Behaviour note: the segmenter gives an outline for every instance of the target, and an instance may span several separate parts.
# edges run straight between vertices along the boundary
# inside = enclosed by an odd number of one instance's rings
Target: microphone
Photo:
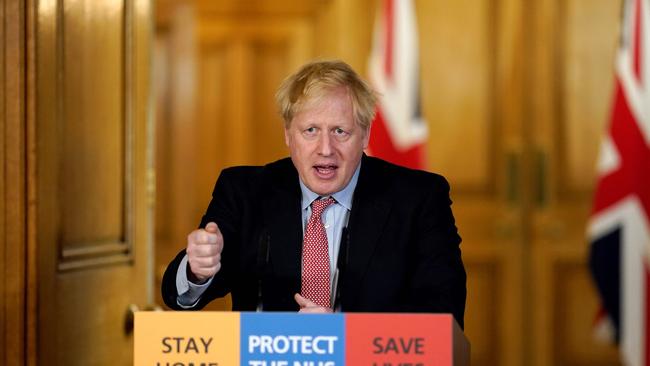
[[[337,263],[337,270],[335,288],[336,288],[335,293],[334,304],[333,309],[336,311],[341,305],[341,290],[344,281],[349,259],[349,244],[350,240],[349,235],[349,231],[347,227],[343,227],[338,256]]]
[[[258,283],[257,306],[257,311],[259,312],[263,310],[263,289],[262,291],[263,284],[263,280],[269,262],[270,242],[270,235],[265,228],[261,233],[259,239],[257,262],[256,264],[258,276]]]

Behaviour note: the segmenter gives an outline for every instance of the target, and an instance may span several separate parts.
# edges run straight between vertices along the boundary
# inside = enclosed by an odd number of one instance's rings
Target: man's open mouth
[[[327,178],[332,176],[338,168],[338,166],[336,165],[315,165],[314,168],[316,171],[318,176],[322,177],[323,178]]]

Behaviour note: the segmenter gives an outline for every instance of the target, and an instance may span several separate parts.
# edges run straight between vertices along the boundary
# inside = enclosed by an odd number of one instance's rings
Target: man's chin
[[[320,196],[327,196],[331,195],[341,189],[337,189],[338,185],[334,182],[330,182],[326,184],[321,183],[317,183],[308,188]]]

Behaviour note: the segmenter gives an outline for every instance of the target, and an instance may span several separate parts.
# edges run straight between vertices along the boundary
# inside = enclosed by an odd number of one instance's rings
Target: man
[[[188,235],[187,246],[169,265],[164,275],[162,288],[165,304],[174,309],[199,309],[213,299],[231,293],[234,311],[268,310],[278,311],[327,312],[334,310],[358,312],[451,312],[462,328],[466,293],[466,278],[459,247],[460,241],[450,207],[449,186],[444,178],[435,174],[399,167],[364,154],[369,138],[376,100],[374,93],[347,64],[339,61],[320,61],[307,64],[283,82],[276,96],[285,124],[285,139],[291,157],[258,167],[236,167],[223,170],[214,188],[212,199],[198,229]]]

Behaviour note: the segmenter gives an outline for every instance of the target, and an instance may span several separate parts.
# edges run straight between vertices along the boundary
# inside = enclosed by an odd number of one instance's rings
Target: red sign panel
[[[409,366],[452,365],[452,317],[448,315],[419,314],[346,314],[346,365],[391,366]]]

